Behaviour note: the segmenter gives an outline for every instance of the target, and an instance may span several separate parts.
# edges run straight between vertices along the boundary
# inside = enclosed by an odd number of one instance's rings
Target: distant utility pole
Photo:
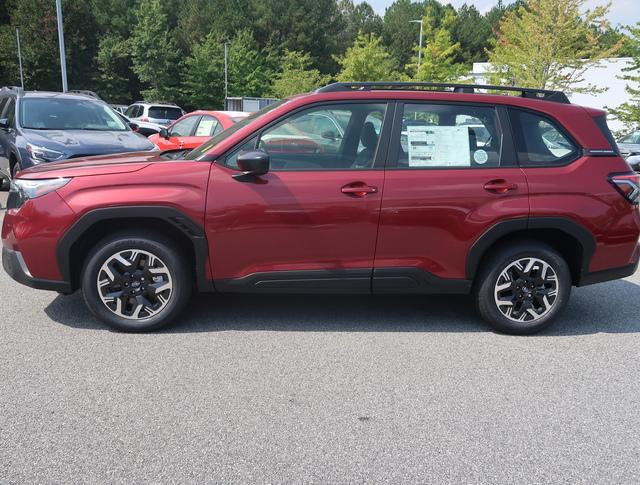
[[[21,49],[20,42],[19,30],[20,29],[16,28],[16,34],[17,46],[19,63],[19,67],[21,84],[21,88],[24,90],[23,68],[22,65]]]
[[[61,0],[56,0],[56,4],[57,20],[59,43],[60,59],[61,68],[62,84],[63,92],[67,92],[68,90],[66,67],[65,47],[64,42],[63,22]]]
[[[413,23],[420,23],[419,41],[418,62],[418,70],[419,70],[421,62],[422,45],[423,33],[423,20],[421,19],[419,20],[411,20],[408,22]]]
[[[228,45],[226,42],[224,45],[224,75],[225,97],[224,106],[225,110],[227,109],[228,87]]]

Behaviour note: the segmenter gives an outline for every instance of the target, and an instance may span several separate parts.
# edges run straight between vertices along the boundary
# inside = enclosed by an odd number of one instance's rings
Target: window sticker
[[[409,167],[471,167],[471,161],[468,129],[464,126],[408,126],[407,130],[409,161]]]
[[[474,152],[473,158],[474,156],[474,161],[478,164],[485,164],[488,160],[488,154],[485,150],[479,149]]]
[[[201,120],[196,131],[195,136],[210,136],[213,125],[215,120],[211,119],[205,119]]]

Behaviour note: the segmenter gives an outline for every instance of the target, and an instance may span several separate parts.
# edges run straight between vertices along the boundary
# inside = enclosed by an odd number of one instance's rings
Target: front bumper
[[[21,254],[19,251],[15,251],[3,246],[2,251],[2,262],[5,270],[14,280],[31,288],[56,291],[67,294],[72,292],[70,283],[63,281],[50,280],[35,278],[31,275]]]

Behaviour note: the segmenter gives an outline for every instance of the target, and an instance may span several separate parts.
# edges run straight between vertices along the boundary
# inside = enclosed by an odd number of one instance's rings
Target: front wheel
[[[568,301],[571,290],[571,275],[569,267],[561,255],[548,245],[536,242],[519,242],[499,249],[485,264],[477,282],[474,294],[477,308],[483,319],[496,329],[505,333],[518,334],[529,334],[539,331],[548,326],[562,310]]]
[[[84,266],[81,284],[83,296],[88,307],[98,318],[114,328],[125,331],[145,331],[154,330],[173,322],[188,301],[192,290],[192,281],[187,269],[190,265],[180,250],[170,241],[155,233],[141,234],[130,234],[122,233],[101,241],[89,255]]]

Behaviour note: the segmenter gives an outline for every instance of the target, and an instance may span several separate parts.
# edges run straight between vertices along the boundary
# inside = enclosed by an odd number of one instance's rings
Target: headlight
[[[7,202],[7,209],[13,209],[21,207],[27,200],[39,197],[56,190],[66,185],[72,178],[56,178],[54,179],[15,179],[11,182],[9,194]]]
[[[38,146],[27,142],[26,148],[35,164],[36,163],[57,161],[62,159],[66,156],[64,153],[54,150],[43,147]]]

